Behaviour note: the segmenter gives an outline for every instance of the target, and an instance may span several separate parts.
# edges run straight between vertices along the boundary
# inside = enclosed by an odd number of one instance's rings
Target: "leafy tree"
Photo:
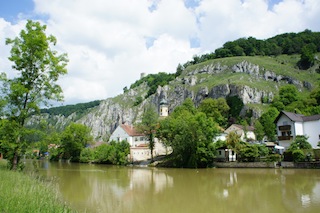
[[[259,156],[259,150],[257,145],[251,145],[247,143],[240,149],[239,149],[238,153],[241,158],[240,160],[244,162],[254,162]]]
[[[237,149],[235,148],[240,144],[241,140],[240,135],[239,135],[234,131],[230,132],[226,137],[226,144],[229,148],[233,149]]]
[[[66,54],[57,55],[57,52],[50,48],[56,44],[56,39],[53,35],[48,36],[45,34],[46,26],[29,20],[26,25],[26,29],[21,31],[19,36],[14,39],[6,39],[6,45],[12,45],[10,60],[13,64],[12,68],[18,72],[17,77],[9,80],[4,73],[1,74],[2,88],[1,96],[5,102],[5,106],[2,111],[3,115],[8,121],[6,124],[15,129],[15,135],[11,138],[1,135],[2,141],[6,138],[6,142],[11,147],[6,147],[11,156],[7,156],[11,161],[12,169],[16,170],[19,163],[19,157],[23,154],[25,143],[23,135],[26,119],[35,113],[39,112],[39,106],[48,105],[50,100],[62,101],[62,88],[56,83],[60,76],[67,73],[66,66],[68,61]]]
[[[81,152],[86,146],[92,142],[92,137],[89,132],[91,132],[89,128],[81,124],[73,123],[72,123],[62,132],[61,137],[61,150],[62,158],[65,159],[69,159],[76,162],[79,161]]]
[[[304,46],[301,51],[301,58],[298,63],[299,67],[303,69],[307,69],[313,66],[315,62],[315,58],[316,46],[315,44],[309,44],[305,46]]]
[[[254,132],[256,136],[256,138],[258,141],[262,141],[265,134],[264,132],[264,128],[258,119],[256,122],[255,120],[254,127]]]
[[[275,141],[276,137],[275,139],[276,131],[275,133],[276,127],[276,126],[274,122],[279,113],[279,112],[276,108],[272,107],[268,109],[268,111],[262,114],[259,120],[262,125],[264,129],[265,134],[267,137],[269,141]]]
[[[298,92],[297,88],[293,85],[291,83],[280,88],[279,93],[280,101],[286,106],[298,100]]]
[[[310,143],[308,141],[308,137],[307,137],[303,135],[297,135],[294,141],[291,143],[289,148],[287,149],[290,151],[292,151],[300,149],[312,149],[312,147]]]
[[[151,161],[153,161],[153,152],[155,145],[155,143],[154,138],[157,127],[158,121],[158,113],[157,113],[155,108],[151,105],[148,106],[150,107],[147,107],[142,116],[142,122],[137,125],[137,129],[141,132],[145,133],[147,136],[149,140],[149,147],[151,154]]]
[[[157,134],[159,138],[163,139],[172,147],[173,151],[172,155],[174,160],[173,161],[174,166],[181,167],[190,167],[188,168],[205,167],[211,165],[213,160],[215,147],[212,141],[214,136],[219,132],[216,125],[211,118],[208,118],[203,112],[197,112],[192,103],[191,99],[185,101],[181,106],[176,108],[170,116],[163,120],[161,120]]]
[[[205,113],[208,116],[206,117],[210,117],[221,126],[226,126],[227,124],[227,118],[230,108],[224,98],[213,99],[211,98],[206,98],[208,99],[204,99],[200,104],[198,110]]]
[[[241,99],[237,96],[230,96],[226,98],[227,102],[227,103],[230,108],[230,116],[237,119],[238,118],[241,111],[244,105]]]

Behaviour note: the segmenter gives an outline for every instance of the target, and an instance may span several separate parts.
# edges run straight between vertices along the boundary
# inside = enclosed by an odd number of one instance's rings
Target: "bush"
[[[295,162],[300,162],[304,161],[306,156],[305,155],[303,151],[301,150],[294,150],[292,153],[294,163]]]
[[[314,157],[316,161],[319,161],[320,159],[320,149],[315,149],[313,150],[314,154]]]
[[[255,145],[247,145],[245,146],[239,150],[239,154],[241,157],[240,161],[241,160],[243,162],[254,162],[259,156],[259,151],[257,146]]]
[[[267,162],[277,162],[281,161],[281,155],[277,154],[269,154],[266,159]]]
[[[88,163],[93,162],[94,158],[94,154],[93,149],[89,148],[86,148],[82,150],[80,156],[80,162],[84,163]]]

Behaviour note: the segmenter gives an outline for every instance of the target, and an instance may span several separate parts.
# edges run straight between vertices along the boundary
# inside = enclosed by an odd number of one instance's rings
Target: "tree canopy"
[[[11,51],[11,55],[9,59],[13,64],[12,68],[17,71],[17,76],[9,80],[4,72],[1,75],[2,89],[1,96],[3,108],[1,112],[4,118],[8,120],[7,124],[15,128],[17,134],[9,139],[5,135],[1,135],[2,141],[5,140],[12,146],[4,148],[10,150],[8,158],[12,159],[12,169],[16,170],[19,163],[19,158],[23,152],[24,137],[22,133],[25,126],[25,120],[33,114],[39,112],[40,106],[48,106],[52,100],[60,102],[63,98],[61,87],[57,83],[59,77],[67,73],[66,67],[68,60],[66,54],[58,55],[57,51],[50,49],[55,45],[57,41],[55,37],[51,35],[47,36],[45,32],[46,26],[39,23],[29,20],[26,25],[26,29],[24,29],[20,32],[19,36],[14,39],[6,39],[6,44],[12,46]],[[2,142],[1,149],[4,149]]]

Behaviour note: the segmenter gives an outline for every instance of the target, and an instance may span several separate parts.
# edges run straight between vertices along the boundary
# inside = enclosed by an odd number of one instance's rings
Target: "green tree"
[[[70,159],[72,161],[78,162],[80,158],[81,151],[88,145],[92,142],[92,138],[90,129],[88,127],[81,124],[73,123],[72,123],[62,132],[61,137],[61,147],[62,158],[66,159]]]
[[[276,108],[272,107],[268,109],[268,111],[262,114],[259,120],[262,125],[264,129],[265,134],[267,137],[269,141],[274,141],[277,139],[275,138],[276,132],[276,125],[274,122],[279,113],[279,112]]]
[[[201,167],[206,167],[211,165],[213,160],[215,147],[214,148],[213,138],[218,132],[217,125],[213,122],[212,118],[208,118],[203,112],[197,112],[192,103],[191,99],[185,101],[182,105],[176,108],[170,116],[163,120],[161,120],[157,134],[158,138],[164,139],[173,150],[172,157],[173,155],[173,166],[194,168]]]
[[[264,128],[258,119],[256,122],[255,120],[254,127],[254,132],[256,136],[256,138],[258,141],[262,141],[265,134],[264,132]]]
[[[149,140],[149,147],[151,154],[151,161],[153,161],[153,151],[155,146],[155,142],[154,138],[156,131],[158,123],[158,113],[157,113],[155,108],[151,105],[149,105],[143,113],[141,123],[138,124],[137,127],[138,130],[143,133],[146,134]]]
[[[298,100],[299,100],[298,92],[297,88],[293,85],[291,83],[280,88],[279,93],[280,101],[284,104],[282,105],[286,106]]]
[[[300,149],[312,149],[312,147],[310,143],[308,141],[308,137],[307,137],[303,135],[297,135],[293,142],[290,145],[288,149],[290,151],[292,151]]]
[[[210,117],[221,126],[225,126],[227,125],[227,121],[228,115],[230,108],[224,98],[213,99],[211,98],[206,98],[208,99],[204,99],[200,104],[198,110],[205,113],[208,116],[206,117]]]
[[[53,35],[48,36],[45,34],[46,26],[29,20],[26,25],[26,29],[22,30],[19,36],[14,39],[6,39],[6,45],[12,45],[10,60],[13,64],[12,68],[16,70],[18,74],[12,79],[8,79],[4,73],[1,74],[2,88],[1,96],[5,102],[5,106],[2,111],[4,117],[10,122],[6,123],[12,127],[15,126],[15,135],[7,141],[12,146],[7,147],[11,156],[7,156],[11,161],[12,169],[16,170],[19,163],[19,158],[23,153],[23,148],[25,142],[22,133],[25,128],[25,122],[28,117],[35,113],[39,113],[39,106],[47,106],[50,100],[62,101],[62,88],[56,83],[60,76],[67,73],[66,66],[68,61],[66,54],[58,55],[57,52],[51,49],[56,43],[56,39]],[[0,137],[5,138],[5,136]]]
[[[299,67],[303,69],[307,69],[313,66],[315,61],[315,53],[317,48],[315,44],[309,44],[305,46],[304,46],[301,51],[301,58],[298,63]]]
[[[227,147],[232,149],[236,149],[236,147],[240,144],[241,140],[240,135],[239,135],[234,131],[230,132],[226,137],[226,143]]]

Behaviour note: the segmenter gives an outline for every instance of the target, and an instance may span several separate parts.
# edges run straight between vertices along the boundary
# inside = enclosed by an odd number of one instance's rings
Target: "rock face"
[[[190,70],[182,77],[178,77],[168,85],[162,87],[158,87],[157,92],[137,106],[133,104],[138,96],[145,97],[148,88],[144,83],[140,87],[130,90],[125,93],[114,98],[107,99],[101,102],[100,105],[90,110],[91,111],[79,119],[73,114],[66,118],[62,116],[54,116],[55,124],[62,127],[73,121],[83,124],[91,128],[93,137],[98,141],[102,140],[106,141],[112,132],[122,123],[134,124],[140,121],[143,110],[150,103],[158,109],[160,101],[164,98],[168,101],[169,107],[169,114],[177,106],[181,104],[187,98],[191,98],[197,107],[204,98],[216,98],[232,96],[237,96],[242,100],[245,105],[252,103],[261,104],[263,100],[272,100],[274,96],[272,91],[265,89],[259,89],[244,85],[235,83],[237,82],[216,84],[212,86],[203,84],[210,78],[215,78],[216,74],[220,74],[224,72],[233,73],[240,73],[248,75],[252,81],[269,81],[274,82],[275,88],[281,82],[293,84],[300,88],[312,88],[312,84],[308,82],[302,82],[289,76],[278,75],[272,71],[246,61],[241,62],[230,66],[214,63]],[[253,116],[259,116],[259,112],[253,112]],[[36,122],[36,116],[28,123]],[[43,117],[48,119],[48,115],[43,115]],[[247,109],[246,105],[243,110]],[[202,75],[209,75],[204,77]]]

